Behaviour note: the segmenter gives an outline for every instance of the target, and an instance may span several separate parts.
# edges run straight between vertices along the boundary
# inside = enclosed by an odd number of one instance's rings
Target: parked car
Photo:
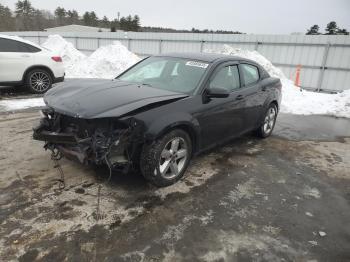
[[[62,82],[64,79],[64,69],[61,57],[56,55],[51,51],[16,36],[12,36],[0,35],[0,86],[25,86],[31,93],[44,93],[49,89],[50,89],[53,83]]]
[[[262,67],[253,61],[231,56],[199,53],[200,54],[170,54],[149,57],[136,64],[113,80],[74,80],[53,88],[47,92],[44,98],[47,108],[42,111],[44,117],[34,131],[34,139],[45,141],[45,149],[49,149],[57,156],[61,155],[71,159],[75,159],[83,163],[106,164],[112,169],[128,171],[130,167],[139,168],[146,179],[158,186],[168,186],[179,180],[184,174],[193,156],[203,151],[250,131],[255,131],[258,136],[264,138],[272,133],[280,106],[281,96],[281,83],[279,79],[271,77]]]

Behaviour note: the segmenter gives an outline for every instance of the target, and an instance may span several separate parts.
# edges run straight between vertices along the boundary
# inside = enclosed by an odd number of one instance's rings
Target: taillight
[[[54,56],[50,58],[56,62],[62,62],[62,58],[59,56]]]

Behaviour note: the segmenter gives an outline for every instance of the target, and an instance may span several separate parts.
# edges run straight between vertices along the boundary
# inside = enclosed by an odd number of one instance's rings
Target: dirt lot
[[[184,180],[171,187],[159,189],[147,184],[140,174],[115,174],[110,182],[106,184],[107,169],[93,170],[65,160],[61,162],[65,177],[65,190],[58,189],[59,173],[50,159],[50,155],[42,149],[42,143],[31,140],[31,129],[39,117],[34,111],[0,115],[0,224],[0,260],[41,261],[350,261],[350,138],[350,121],[321,116],[299,117],[288,115],[280,115],[274,135],[268,139],[259,140],[249,135],[195,158]]]

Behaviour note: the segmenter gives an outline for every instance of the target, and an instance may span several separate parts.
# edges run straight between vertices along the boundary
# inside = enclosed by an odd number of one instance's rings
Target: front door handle
[[[261,89],[262,91],[266,91],[266,86],[262,86]]]
[[[244,96],[242,95],[238,95],[236,98],[236,100],[240,100],[244,99]]]

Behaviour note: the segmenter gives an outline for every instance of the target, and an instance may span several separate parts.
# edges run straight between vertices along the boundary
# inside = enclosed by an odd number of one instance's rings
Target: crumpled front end
[[[41,111],[43,116],[38,126],[34,128],[33,139],[46,142],[44,148],[51,150],[55,155],[59,154],[69,159],[78,161],[84,164],[105,164],[115,169],[129,169],[138,153],[138,147],[142,144],[143,136],[143,125],[132,118],[123,121],[112,118],[86,119],[73,117],[56,112],[52,109],[45,109]]]

